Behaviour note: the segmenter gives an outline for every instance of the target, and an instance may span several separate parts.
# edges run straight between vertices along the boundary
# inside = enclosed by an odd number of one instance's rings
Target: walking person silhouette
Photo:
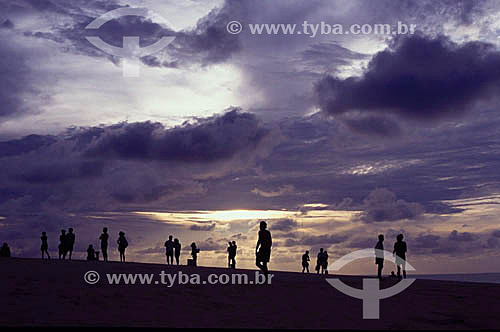
[[[174,240],[174,253],[177,266],[178,264],[179,266],[180,255],[181,249],[181,245],[178,239],[176,237]]]
[[[72,258],[72,253],[74,249],[75,239],[75,235],[73,232],[73,228],[69,228],[68,231],[68,233],[66,235],[67,244],[67,248],[66,248],[69,253],[69,260],[73,259]]]
[[[121,231],[119,233],[119,237],[117,241],[119,253],[120,253],[120,262],[125,262],[125,251],[128,246],[128,242],[126,238],[125,237],[125,233]]]
[[[173,264],[174,250],[174,246],[173,237],[174,236],[170,235],[168,240],[165,242],[164,246],[166,249],[166,264]]]
[[[272,238],[271,233],[266,229],[268,224],[264,221],[260,221],[260,229],[258,235],[258,240],[256,246],[256,265],[264,274],[267,278],[268,273],[269,273],[267,264],[270,260],[272,243]]]
[[[107,262],[108,260],[108,255],[107,251],[108,247],[108,238],[109,240],[108,228],[106,227],[103,228],[103,233],[99,236],[101,250],[103,257],[103,261]]]
[[[309,254],[309,250],[307,250],[302,256],[302,273],[304,273],[307,269],[307,273],[309,273],[309,263],[310,259]]]
[[[48,238],[46,234],[46,232],[42,232],[41,239],[42,242],[41,247],[41,251],[42,259],[44,259],[44,254],[46,254],[48,259],[50,259],[50,256],[48,250]]]
[[[58,247],[59,253],[59,259],[65,259],[67,254],[67,247],[66,230],[62,229],[60,234],[59,239],[60,242]]]
[[[379,280],[383,280],[382,275],[383,266],[384,262],[384,251],[383,253],[384,248],[383,244],[384,240],[384,236],[385,235],[382,234],[378,235],[378,241],[375,247],[375,257],[376,255],[375,263],[377,266],[377,276]]]
[[[396,261],[397,269],[397,277],[401,279],[401,268],[403,271],[403,278],[407,279],[406,278],[406,259],[407,245],[405,241],[403,241],[404,237],[403,233],[397,236],[397,240],[394,244],[394,248],[393,252],[396,256],[395,263]]]

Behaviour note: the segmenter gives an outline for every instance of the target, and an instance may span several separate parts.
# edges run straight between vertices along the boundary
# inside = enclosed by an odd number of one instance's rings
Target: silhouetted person
[[[73,228],[69,228],[66,236],[67,242],[67,249],[69,253],[69,259],[70,261],[72,257],[72,253],[74,249],[75,239],[75,235],[73,232]]]
[[[266,229],[268,224],[264,221],[260,221],[260,229],[258,235],[258,240],[256,246],[256,265],[259,269],[263,271],[264,275],[267,277],[269,271],[267,265],[270,260],[272,243],[272,238],[271,233]]]
[[[108,228],[106,227],[103,228],[103,233],[99,236],[101,250],[103,258],[103,261],[108,261],[108,255],[107,251],[108,247],[108,238],[109,240]]]
[[[383,244],[384,240],[384,235],[380,234],[379,236],[378,234],[378,241],[375,247],[375,254],[376,256],[375,263],[378,267],[377,272],[377,276],[379,280],[383,280],[382,275],[383,266],[384,262],[384,254],[383,252],[384,248]]]
[[[89,244],[89,246],[87,250],[87,261],[94,261],[96,260],[96,256],[95,249],[94,249],[92,244]]]
[[[321,269],[323,256],[323,248],[320,248],[320,250],[317,256],[316,268],[315,269],[317,273],[318,274],[319,274]]]
[[[235,241],[231,241],[233,242],[229,242],[229,247],[227,248],[228,254],[228,267],[234,269],[235,269],[236,263],[235,257],[237,253],[237,246]]]
[[[405,267],[406,263],[406,259],[407,245],[405,241],[403,241],[404,237],[402,233],[397,236],[397,240],[394,244],[394,248],[393,252],[396,256],[395,262],[397,266],[397,274],[398,278],[401,278],[401,267],[403,271],[403,277],[406,278],[406,271]]]
[[[177,266],[178,264],[179,266],[180,255],[181,249],[181,245],[178,239],[176,237],[174,240],[174,254]]]
[[[48,250],[48,238],[46,234],[46,232],[42,232],[41,241],[42,242],[41,247],[41,251],[42,259],[44,259],[44,255],[46,254],[48,259],[50,259],[50,256]]]
[[[119,233],[119,237],[117,241],[119,253],[120,253],[120,262],[125,262],[125,251],[128,246],[128,242],[125,237],[125,233],[121,231]]]
[[[193,266],[197,267],[197,256],[200,251],[200,249],[195,246],[197,245],[193,242],[191,245],[192,250],[191,253],[193,260]]]
[[[322,274],[328,274],[328,254],[326,250],[323,252],[321,268],[322,272]]]
[[[304,273],[307,269],[307,273],[309,273],[309,263],[310,259],[309,255],[309,251],[307,250],[302,256],[302,273]]]
[[[60,231],[62,232],[61,233],[59,238],[60,242],[58,247],[59,253],[59,259],[65,259],[67,254],[67,245],[66,232],[64,229]]]
[[[0,249],[0,257],[7,258],[11,257],[11,252],[9,247],[7,243],[3,243],[2,247]]]
[[[171,235],[170,235],[168,240],[166,241],[164,245],[166,249],[166,263],[169,264],[173,264],[174,248],[173,236]]]
[[[397,277],[394,271],[391,271],[390,279],[391,278],[397,278]]]

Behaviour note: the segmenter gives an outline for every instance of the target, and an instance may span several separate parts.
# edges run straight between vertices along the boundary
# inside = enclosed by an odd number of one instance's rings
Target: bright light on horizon
[[[183,220],[214,221],[250,220],[259,219],[277,219],[289,217],[297,213],[293,211],[273,210],[229,210],[209,211],[204,210],[200,211],[178,212],[134,212],[137,214],[150,216],[158,220],[168,221]]]

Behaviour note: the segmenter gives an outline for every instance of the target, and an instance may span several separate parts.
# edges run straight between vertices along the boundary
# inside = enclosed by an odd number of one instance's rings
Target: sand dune
[[[27,325],[114,326],[203,327],[242,328],[384,329],[471,329],[499,327],[500,285],[426,280],[416,280],[406,291],[380,302],[380,320],[362,320],[362,302],[341,293],[328,284],[322,276],[285,272],[275,272],[271,285],[243,285],[177,284],[170,288],[163,284],[141,285],[109,285],[105,275],[109,273],[135,273],[158,274],[163,270],[167,273],[199,273],[202,280],[206,280],[209,274],[234,273],[245,273],[253,281],[255,270],[230,270],[207,267],[169,267],[164,265],[135,263],[68,261],[29,259],[1,259],[0,264],[0,277],[2,292],[0,300],[0,325],[21,326]],[[96,285],[89,285],[84,280],[84,274],[90,270],[96,270],[102,277]],[[362,288],[361,277],[342,277],[343,281],[354,287]],[[394,280],[385,280],[384,287],[394,284]]]

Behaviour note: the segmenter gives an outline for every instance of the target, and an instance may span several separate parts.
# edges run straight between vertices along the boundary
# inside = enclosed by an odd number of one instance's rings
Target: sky
[[[0,0],[0,242],[8,242],[16,257],[39,257],[41,231],[47,231],[50,251],[56,254],[59,230],[74,227],[77,240],[75,258],[84,258],[88,244],[99,247],[98,236],[104,226],[111,232],[111,260],[118,257],[115,243],[119,230],[127,233],[129,260],[162,263],[165,259],[163,244],[170,234],[181,239],[184,263],[194,240],[200,249],[199,265],[227,266],[227,241],[238,241],[238,267],[253,268],[259,220],[266,220],[274,239],[270,269],[300,271],[300,256],[309,249],[313,258],[321,247],[328,250],[331,261],[355,250],[374,247],[379,233],[386,234],[385,248],[391,252],[397,234],[404,233],[408,246],[408,260],[418,273],[500,272],[500,164],[499,109],[500,75],[500,5],[495,1],[332,0],[326,1],[140,0]],[[295,24],[299,30],[306,21],[311,24],[351,25],[416,25],[413,34],[254,34],[250,24]],[[176,37],[161,51],[140,58],[140,77],[123,77],[122,58],[100,51],[85,38],[95,36],[116,47],[122,47],[124,36],[139,36],[141,48],[151,45],[163,37]],[[152,17],[126,16],[108,21],[98,30],[85,29],[93,20],[110,11],[122,7],[147,9]],[[373,261],[362,261],[346,265],[339,273],[374,273]],[[244,29],[238,34],[227,30],[230,21],[239,21]],[[170,23],[161,25],[160,16]]]

